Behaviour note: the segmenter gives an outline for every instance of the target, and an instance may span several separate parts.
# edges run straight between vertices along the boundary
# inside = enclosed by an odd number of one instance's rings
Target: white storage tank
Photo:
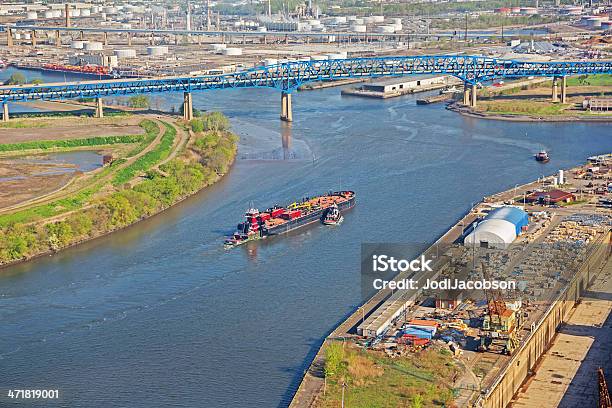
[[[384,25],[382,26],[377,26],[374,30],[378,33],[394,33],[395,31],[395,26],[391,25]]]
[[[377,23],[381,23],[384,22],[384,16],[372,16],[373,22]]]
[[[242,55],[243,50],[241,49],[243,48],[226,48],[223,50],[223,54],[229,56],[235,56]]]
[[[148,46],[147,49],[147,54],[151,56],[159,56],[164,55],[168,53],[168,47],[166,46]]]
[[[35,20],[39,17],[38,16],[37,12],[33,11],[30,11],[26,13],[26,18],[29,20]]]
[[[134,49],[116,49],[118,50],[114,50],[114,55],[115,55],[119,58],[135,58],[136,56],[136,50]]]
[[[103,50],[103,45],[101,42],[97,42],[91,41],[93,42],[87,42],[83,44],[83,48],[86,50],[92,51],[96,51]]]
[[[366,25],[356,24],[355,24],[350,27],[351,31],[361,33],[365,33],[366,31]]]
[[[225,48],[226,50],[226,44],[211,44],[211,49],[216,52],[222,52]]]

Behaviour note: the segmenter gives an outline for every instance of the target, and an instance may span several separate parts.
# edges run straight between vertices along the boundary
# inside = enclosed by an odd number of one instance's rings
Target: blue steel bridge
[[[291,92],[301,85],[312,81],[330,81],[353,78],[372,78],[427,74],[447,74],[461,79],[465,85],[464,102],[475,106],[476,100],[476,85],[480,82],[499,78],[550,77],[561,80],[561,100],[565,100],[565,78],[571,75],[612,73],[612,61],[564,62],[530,62],[498,59],[476,56],[441,55],[437,56],[398,56],[289,62],[224,74],[199,76],[166,77],[143,79],[119,79],[0,87],[0,101],[3,105],[4,119],[8,119],[8,102],[24,102],[36,100],[57,100],[81,98],[95,98],[97,102],[97,115],[102,116],[102,97],[169,92],[184,92],[184,119],[192,119],[192,104],[191,93],[198,91],[243,88],[273,88],[282,92],[281,103],[282,119],[291,121]]]

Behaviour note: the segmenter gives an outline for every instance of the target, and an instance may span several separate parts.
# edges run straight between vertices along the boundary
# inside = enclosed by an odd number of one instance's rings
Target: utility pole
[[[465,26],[464,37],[464,41],[467,42],[468,36],[468,15],[466,12],[465,19]]]
[[[210,4],[210,0],[207,0],[206,2],[207,16],[206,23],[207,31],[210,31],[211,29],[211,15]]]

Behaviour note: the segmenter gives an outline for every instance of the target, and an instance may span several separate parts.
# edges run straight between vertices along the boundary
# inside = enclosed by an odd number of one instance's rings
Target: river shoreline
[[[314,407],[322,393],[325,363],[323,350],[330,341],[342,339],[342,342],[356,334],[349,332],[380,307],[392,292],[387,288],[383,288],[375,293],[364,302],[352,310],[345,319],[331,329],[323,339],[302,378],[289,404],[289,408],[309,408]],[[536,188],[540,185],[540,180],[529,182],[485,196],[479,203],[475,203],[472,208],[464,213],[444,232],[428,246],[422,255],[437,253],[441,247],[443,253],[445,246],[451,245],[460,237],[464,227],[475,221],[476,217],[474,210],[481,204],[485,203],[498,202],[510,199],[523,191]],[[396,280],[405,278],[404,273],[399,273],[391,279]],[[441,261],[443,257],[439,258],[435,255],[431,255],[436,264]],[[574,167],[564,170],[569,173],[580,167]]]
[[[51,256],[70,248],[73,248],[82,244],[90,242],[100,238],[106,237],[116,232],[126,230],[146,220],[153,218],[178,205],[188,199],[202,192],[207,188],[219,182],[224,176],[230,172],[236,159],[237,151],[237,144],[233,155],[228,165],[228,172],[221,174],[216,174],[216,176],[210,183],[203,186],[193,193],[182,197],[170,205],[150,215],[141,218],[127,225],[112,229],[96,235],[83,239],[62,247],[56,250],[47,250],[31,256],[5,263],[0,263],[0,270],[13,266],[31,261],[46,256]],[[184,148],[188,145],[191,140],[191,132],[186,132],[189,136],[183,147]]]
[[[599,123],[612,122],[612,115],[603,116],[567,116],[563,115],[535,116],[523,114],[504,114],[477,112],[471,108],[455,102],[447,105],[446,109],[466,117],[480,119],[495,120],[513,122],[592,122]]]

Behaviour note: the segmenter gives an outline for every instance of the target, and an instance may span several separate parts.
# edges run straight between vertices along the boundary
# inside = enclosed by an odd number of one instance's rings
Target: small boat
[[[326,211],[325,215],[322,220],[323,225],[338,225],[343,221],[343,217],[340,212],[338,206],[334,204]]]
[[[542,150],[534,156],[536,161],[544,163],[546,163],[550,161],[550,158],[548,154],[545,150]]]

